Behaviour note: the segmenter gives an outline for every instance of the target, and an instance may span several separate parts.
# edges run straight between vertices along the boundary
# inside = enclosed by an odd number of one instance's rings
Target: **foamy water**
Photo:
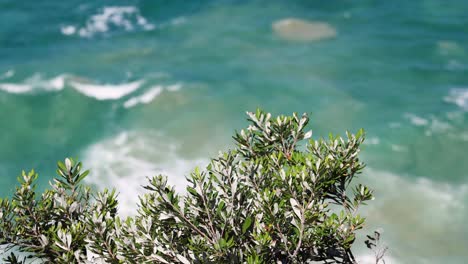
[[[148,91],[142,95],[134,97],[131,98],[124,103],[124,107],[126,108],[130,108],[135,106],[136,105],[141,104],[145,104],[149,103],[155,99],[163,90],[162,86],[157,86],[152,88]]]
[[[116,188],[119,193],[119,212],[123,215],[131,215],[136,213],[136,205],[139,201],[138,196],[143,193],[143,186],[148,184],[147,177],[153,177],[161,174],[167,176],[169,184],[176,187],[176,190],[180,193],[185,193],[186,181],[185,177],[189,175],[197,166],[203,168],[209,163],[207,158],[192,159],[182,158],[180,151],[180,146],[174,141],[158,132],[144,131],[146,132],[130,131],[124,131],[114,136],[96,143],[87,148],[84,152],[84,163],[93,169],[93,176],[87,178],[87,182],[96,185],[100,188]]]
[[[41,74],[36,74],[26,79],[20,83],[10,83],[8,82],[0,83],[0,90],[10,93],[19,94],[30,93],[36,91],[59,91],[63,89],[65,82],[66,74],[56,76],[50,79],[44,79]],[[13,74],[7,75],[12,72],[8,72],[3,75],[7,78],[13,76]]]
[[[141,15],[139,9],[133,6],[106,6],[98,13],[91,16],[86,22],[84,26],[70,25],[65,25],[61,26],[61,33],[68,36],[77,34],[81,37],[91,38],[97,34],[102,34],[108,32],[113,29],[122,29],[126,31],[129,31],[137,29],[148,30],[146,31],[155,29],[155,25],[147,21],[147,19]]]
[[[468,88],[457,88],[451,90],[449,95],[445,97],[445,101],[456,104],[458,106],[465,111],[468,111]]]
[[[385,232],[381,237],[389,247],[389,256],[399,259],[403,263],[427,263],[436,258],[443,260],[440,256],[450,256],[454,259],[460,261],[468,256],[465,250],[468,246],[468,242],[461,242],[468,234],[465,224],[468,219],[468,209],[466,205],[468,201],[468,183],[454,185],[436,182],[426,178],[410,179],[391,173],[368,168],[365,173],[364,181],[369,183],[375,190],[376,199],[370,203],[365,212],[370,226],[374,228],[383,228]],[[458,263],[447,260],[447,263]]]
[[[142,81],[138,81],[116,85],[106,84],[93,84],[74,82],[74,81],[69,84],[81,93],[87,96],[92,97],[98,100],[113,100],[121,98],[139,89],[144,82]]]
[[[66,85],[69,86],[85,96],[99,100],[116,100],[126,96],[134,92],[144,84],[144,81],[138,81],[116,84],[97,84],[89,82],[84,82],[79,80],[80,78],[68,74],[64,74],[48,79],[44,79],[41,74],[36,74],[31,77],[26,79],[21,83],[7,83],[9,82],[0,83],[0,90],[8,93],[17,94],[28,94],[33,95],[38,92],[49,92],[60,91],[64,89]]]

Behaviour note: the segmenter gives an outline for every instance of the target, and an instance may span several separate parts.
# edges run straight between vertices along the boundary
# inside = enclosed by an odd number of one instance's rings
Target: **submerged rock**
[[[334,27],[329,24],[324,22],[310,21],[294,18],[287,18],[276,21],[271,25],[275,34],[284,39],[294,41],[318,41],[335,37],[337,33]]]

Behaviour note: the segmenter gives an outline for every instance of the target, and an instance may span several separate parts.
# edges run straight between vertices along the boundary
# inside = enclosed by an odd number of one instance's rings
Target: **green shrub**
[[[365,137],[362,130],[355,135],[347,133],[347,138],[330,136],[328,140],[311,140],[312,132],[304,132],[309,120],[308,115],[279,116],[273,119],[269,114],[259,111],[249,114],[250,127],[234,135],[235,148],[220,155],[212,160],[205,170],[196,169],[187,179],[189,183],[185,195],[177,194],[163,175],[150,178],[146,188],[148,192],[140,197],[136,216],[121,220],[117,213],[117,199],[115,191],[94,192],[80,183],[89,171],[81,172],[82,165],[70,159],[58,163],[58,176],[51,185],[51,189],[44,192],[41,197],[36,197],[34,181],[38,178],[36,172],[23,173],[19,180],[20,184],[11,200],[1,200],[0,243],[17,248],[21,251],[33,253],[30,257],[53,263],[92,263],[97,262],[120,263],[309,263],[313,261],[323,263],[356,263],[351,247],[355,240],[355,232],[364,227],[364,218],[358,214],[359,206],[372,199],[372,192],[364,185],[352,186],[352,181],[364,166],[358,159],[359,148]],[[5,261],[9,263],[20,263],[25,260],[12,253]],[[369,248],[375,248],[375,235],[365,242]]]

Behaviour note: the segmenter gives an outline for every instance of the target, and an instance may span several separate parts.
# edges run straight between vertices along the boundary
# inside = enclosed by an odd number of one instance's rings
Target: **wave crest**
[[[155,25],[147,21],[147,19],[141,15],[140,10],[133,6],[112,6],[108,7],[104,7],[100,13],[93,15],[87,20],[85,25],[81,27],[74,25],[65,25],[60,28],[63,35],[77,35],[88,38],[98,34],[106,33],[113,29],[122,29],[126,31],[129,31],[137,29],[144,30],[154,30]]]
[[[76,81],[70,82],[71,86],[81,93],[89,97],[92,97],[98,100],[115,100],[123,97],[137,90],[145,82],[140,80],[141,81],[136,81],[117,85],[103,84],[105,85],[82,83]]]
[[[0,90],[2,90],[9,93],[18,94],[30,93],[30,92],[43,90],[44,91],[58,91],[63,89],[65,85],[65,80],[67,76],[65,74],[54,77],[50,79],[44,79],[41,74],[36,74],[29,78],[28,78],[21,83],[0,83]]]

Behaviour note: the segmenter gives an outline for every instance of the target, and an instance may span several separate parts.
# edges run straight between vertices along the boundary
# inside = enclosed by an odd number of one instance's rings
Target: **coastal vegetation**
[[[8,263],[26,263],[32,259],[47,263],[293,263],[357,263],[352,247],[356,240],[356,232],[364,227],[366,219],[359,214],[359,209],[374,197],[369,187],[352,181],[365,168],[358,155],[365,135],[362,129],[355,134],[347,133],[345,138],[332,135],[327,139],[312,139],[312,131],[306,130],[310,118],[306,114],[274,117],[258,109],[255,113],[248,113],[249,127],[234,134],[235,147],[212,159],[205,169],[195,169],[187,178],[186,194],[180,194],[167,184],[167,177],[160,175],[149,178],[133,216],[122,218],[118,212],[118,194],[116,190],[96,191],[82,183],[89,171],[85,171],[82,164],[70,158],[58,163],[57,176],[50,184],[50,188],[38,196],[35,183],[38,177],[37,172],[22,173],[18,179],[20,184],[11,198],[0,200],[0,243],[12,249],[4,261]],[[376,232],[364,242],[375,254],[375,263],[380,262],[386,249],[377,247],[380,233]],[[27,256],[18,256],[17,251],[32,253]]]

